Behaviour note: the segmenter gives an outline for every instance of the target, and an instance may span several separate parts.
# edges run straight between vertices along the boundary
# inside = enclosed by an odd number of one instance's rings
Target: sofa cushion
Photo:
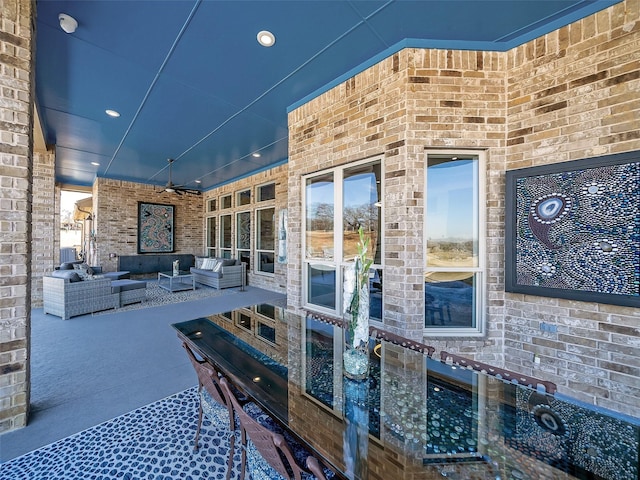
[[[54,270],[51,275],[52,277],[61,278],[69,281],[70,283],[79,282],[82,280],[76,271],[72,270]]]
[[[121,280],[112,280],[111,285],[112,293],[118,293],[138,289],[146,288],[146,282],[142,281],[133,280],[127,279],[123,279]]]
[[[224,262],[222,261],[217,261],[215,265],[212,269],[212,272],[216,273],[220,272],[223,266]]]
[[[197,269],[192,267],[190,270],[192,274],[199,274],[214,278],[223,278],[222,272],[214,272],[209,270]]]
[[[130,272],[126,271],[117,271],[115,272],[106,272],[101,275],[104,277],[114,280],[130,279]],[[95,272],[95,267],[94,270]]]
[[[223,259],[222,262],[222,266],[235,266],[237,261],[234,259]]]

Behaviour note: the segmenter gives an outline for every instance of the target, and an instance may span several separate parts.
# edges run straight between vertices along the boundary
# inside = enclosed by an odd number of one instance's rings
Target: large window
[[[212,257],[216,257],[216,240],[217,236],[216,225],[216,217],[207,217],[207,256]]]
[[[232,258],[232,228],[231,224],[232,220],[232,215],[223,215],[219,217],[220,221],[220,247],[219,251],[221,257],[226,258]]]
[[[428,152],[426,160],[425,245],[425,329],[428,334],[451,334],[470,335],[482,333],[484,250],[483,237],[484,211],[479,205],[484,205],[483,176],[483,154],[476,152]]]
[[[265,209],[260,209],[256,211],[256,263],[256,271],[260,272],[274,274],[275,244],[275,208],[267,208]]]
[[[251,245],[251,212],[247,211],[245,212],[240,212],[236,214],[236,249],[237,257],[243,262],[247,264],[247,271],[250,271]]]
[[[304,239],[305,305],[337,315],[342,315],[342,281],[344,267],[353,260],[357,252],[358,230],[362,226],[365,236],[370,238],[370,255],[375,261],[370,273],[371,281],[370,317],[382,319],[382,246],[381,226],[382,194],[381,160],[362,162],[305,177],[304,207],[305,211]]]

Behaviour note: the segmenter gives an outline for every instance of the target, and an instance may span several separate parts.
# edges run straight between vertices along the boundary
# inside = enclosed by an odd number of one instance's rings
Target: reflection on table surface
[[[342,376],[342,329],[338,326],[293,313],[278,305],[263,304],[173,325],[180,337],[188,341],[204,357],[215,364],[271,414],[309,445],[318,456],[345,478],[414,479],[446,478],[463,480],[478,479],[584,479],[637,480],[640,437],[640,420],[582,404],[433,359],[424,353],[378,338],[370,338],[370,367],[368,380],[356,382]]]

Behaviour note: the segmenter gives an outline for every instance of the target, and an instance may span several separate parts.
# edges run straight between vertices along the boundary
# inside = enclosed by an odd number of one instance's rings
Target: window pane
[[[259,271],[267,273],[274,273],[274,253],[260,252],[259,256],[260,258]]]
[[[305,392],[331,408],[334,406],[334,362],[333,326],[307,318],[306,323],[306,353]]]
[[[318,258],[333,259],[334,244],[333,239],[334,217],[334,181],[332,173],[306,180],[306,252],[308,258]]]
[[[383,273],[382,269],[377,269],[371,268],[369,277],[370,313],[371,318],[382,320],[382,306],[383,278]]]
[[[268,304],[258,304],[260,305],[256,305],[256,311],[257,313],[273,320],[277,319],[276,318],[275,313],[275,306]]]
[[[246,250],[247,251],[243,250],[244,251],[238,251],[237,254],[238,257],[241,262],[246,264],[246,270],[247,274],[250,270],[251,266],[251,256],[250,251]]]
[[[250,316],[243,313],[240,313],[238,319],[238,326],[242,327],[248,330],[252,330],[252,320]]]
[[[259,250],[274,250],[275,246],[275,227],[274,222],[275,208],[267,208],[269,209],[257,210],[257,231],[256,248]]]
[[[236,237],[237,249],[250,249],[251,216],[251,212],[242,212],[237,214],[236,219],[237,239]]]
[[[316,264],[308,266],[308,302],[320,306],[326,307],[331,309],[335,309],[336,286],[336,272],[334,267]]]
[[[221,248],[232,248],[231,221],[231,215],[224,215],[220,217],[221,241]]]
[[[367,257],[373,258],[375,263],[380,263],[380,250],[379,246],[380,232],[381,189],[380,168],[380,162],[346,169],[344,172],[343,189],[343,249],[345,261],[352,260],[357,253],[357,246],[359,239],[358,230],[362,226],[365,238],[370,238],[370,250]]]
[[[238,192],[237,197],[237,203],[236,201],[237,206],[241,206],[250,204],[251,202],[251,190],[243,190],[245,191]]]
[[[270,183],[272,184],[265,185],[258,187],[258,201],[264,201],[271,200],[275,199],[275,183]]]
[[[275,328],[269,325],[265,324],[261,322],[258,322],[257,331],[257,335],[262,338],[270,342],[275,344],[276,338],[276,333]]]
[[[435,272],[425,275],[425,327],[452,328],[476,328],[477,324],[476,317],[477,280],[476,274],[469,272]]]
[[[212,199],[207,202],[208,207],[208,211],[210,212],[212,212],[216,211],[217,207],[216,206],[216,199]]]
[[[216,227],[216,217],[208,217],[207,220],[207,247],[212,248],[216,247],[216,234],[217,236]]]
[[[427,267],[478,267],[478,156],[460,158],[455,156],[429,155],[428,160],[426,182],[427,197],[426,202]]]
[[[222,209],[226,209],[231,208],[232,204],[232,199],[231,195],[228,195],[221,198],[221,207]]]

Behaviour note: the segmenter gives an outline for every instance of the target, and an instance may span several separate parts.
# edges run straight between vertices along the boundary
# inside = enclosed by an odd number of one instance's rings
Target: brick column
[[[31,274],[31,201],[32,181],[34,61],[33,44],[34,32],[33,21],[35,6],[33,0],[0,0],[0,231],[0,433],[26,425],[29,406],[29,366],[31,295],[28,285]]]

